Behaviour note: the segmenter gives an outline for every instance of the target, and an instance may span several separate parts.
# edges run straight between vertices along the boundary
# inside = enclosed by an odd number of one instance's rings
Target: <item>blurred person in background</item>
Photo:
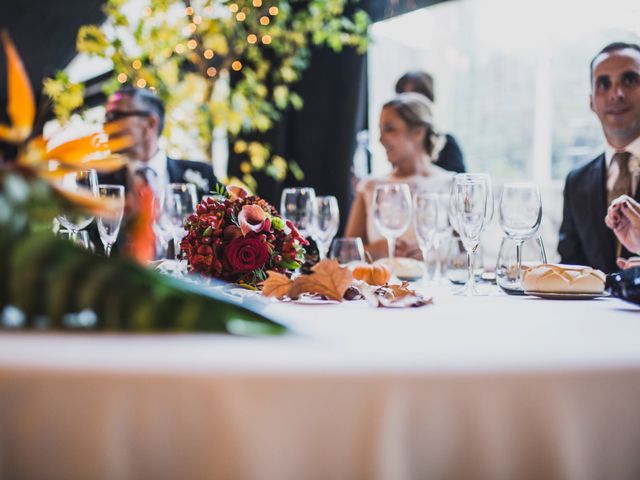
[[[446,141],[431,153],[432,162],[444,169],[458,173],[462,173],[466,171],[462,152],[457,142],[453,136],[445,133],[444,138]],[[414,92],[419,93],[427,97],[432,103],[436,101],[433,88],[433,78],[429,73],[420,71],[410,71],[401,76],[398,80],[395,87],[396,93]]]
[[[210,193],[215,187],[217,181],[211,165],[199,161],[177,160],[168,157],[159,145],[159,138],[164,130],[165,111],[164,106],[159,97],[150,90],[127,86],[110,95],[105,106],[105,122],[117,122],[118,129],[111,137],[129,136],[132,140],[131,145],[117,152],[127,157],[128,168],[115,174],[100,176],[100,183],[115,183],[127,186],[127,174],[135,174],[146,179],[158,195],[167,184],[176,182],[193,183],[196,187],[199,198]]]
[[[438,193],[448,193],[454,174],[433,163],[431,155],[445,140],[443,136],[437,133],[433,125],[432,102],[423,95],[415,93],[404,93],[398,95],[383,106],[380,117],[380,140],[386,151],[388,160],[394,168],[390,173],[379,177],[367,177],[358,184],[355,198],[350,211],[345,232],[346,237],[362,237],[365,248],[374,260],[387,256],[387,242],[374,226],[372,207],[373,194],[376,186],[386,183],[407,183],[413,193],[423,191]],[[397,239],[395,255],[399,256],[421,258],[412,225],[408,230]]]

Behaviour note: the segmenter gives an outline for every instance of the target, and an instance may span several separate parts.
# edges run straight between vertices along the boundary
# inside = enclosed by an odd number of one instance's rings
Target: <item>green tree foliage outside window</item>
[[[228,133],[234,152],[245,157],[240,166],[243,176],[241,180],[252,189],[256,187],[253,173],[262,171],[281,181],[289,169],[298,176],[302,173],[295,163],[272,153],[270,145],[243,139],[249,135],[270,130],[282,111],[290,107],[301,109],[304,100],[291,89],[310,62],[310,46],[327,46],[336,52],[347,46],[363,53],[367,46],[368,15],[349,0],[150,0],[137,15],[126,15],[141,2],[125,0],[108,0],[104,8],[108,19],[103,26],[87,25],[78,30],[77,51],[112,60],[114,66],[112,79],[105,84],[105,93],[111,93],[125,83],[156,90],[168,109],[165,131],[171,149],[181,149],[172,139],[181,136],[196,140],[205,157],[211,160],[214,128],[224,128]],[[45,81],[45,91],[52,98],[56,115],[62,122],[83,106],[83,85],[73,84],[65,73],[59,72],[56,77]],[[232,73],[234,81],[228,82]]]

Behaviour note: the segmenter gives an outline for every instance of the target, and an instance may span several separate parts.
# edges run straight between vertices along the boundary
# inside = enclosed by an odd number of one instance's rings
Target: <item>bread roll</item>
[[[402,257],[394,257],[390,266],[388,258],[384,258],[377,261],[374,263],[384,263],[389,266],[394,274],[401,280],[418,279],[422,277],[424,272],[424,266],[423,262],[412,258]]]
[[[603,292],[605,284],[605,275],[602,271],[593,269],[585,266],[550,264],[542,264],[523,271],[522,281],[522,285],[525,291],[543,292],[550,293],[591,293],[598,294]]]

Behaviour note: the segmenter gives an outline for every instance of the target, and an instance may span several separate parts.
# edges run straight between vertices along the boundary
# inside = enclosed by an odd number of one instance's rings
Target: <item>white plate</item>
[[[565,293],[526,291],[524,293],[528,295],[546,299],[571,300],[584,300],[598,298],[602,298],[610,296],[609,292],[595,293]]]

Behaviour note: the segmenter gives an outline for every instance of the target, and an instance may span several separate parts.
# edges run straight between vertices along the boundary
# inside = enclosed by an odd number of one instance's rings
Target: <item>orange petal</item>
[[[120,169],[126,165],[126,159],[121,155],[111,155],[106,157],[94,159],[87,159],[83,161],[80,165],[83,169],[94,169],[100,172],[111,172]]]
[[[133,138],[129,135],[120,136],[115,138],[110,137],[107,143],[108,149],[112,152],[116,153],[126,148],[127,148],[133,144]]]
[[[15,135],[21,141],[27,138],[31,132],[33,123],[35,118],[35,102],[33,92],[26,72],[24,66],[16,49],[7,32],[2,30],[1,35],[7,60],[7,76],[8,90],[7,113],[11,121],[13,126],[16,130]]]
[[[8,143],[15,144],[20,143],[29,135],[30,131],[25,131],[24,129],[20,129],[16,127],[11,127],[5,124],[0,124],[0,139]]]
[[[65,142],[48,151],[46,155],[46,160],[55,160],[69,164],[79,162],[87,156],[101,150],[106,151],[106,139],[101,139],[99,134],[94,133],[89,135]]]

